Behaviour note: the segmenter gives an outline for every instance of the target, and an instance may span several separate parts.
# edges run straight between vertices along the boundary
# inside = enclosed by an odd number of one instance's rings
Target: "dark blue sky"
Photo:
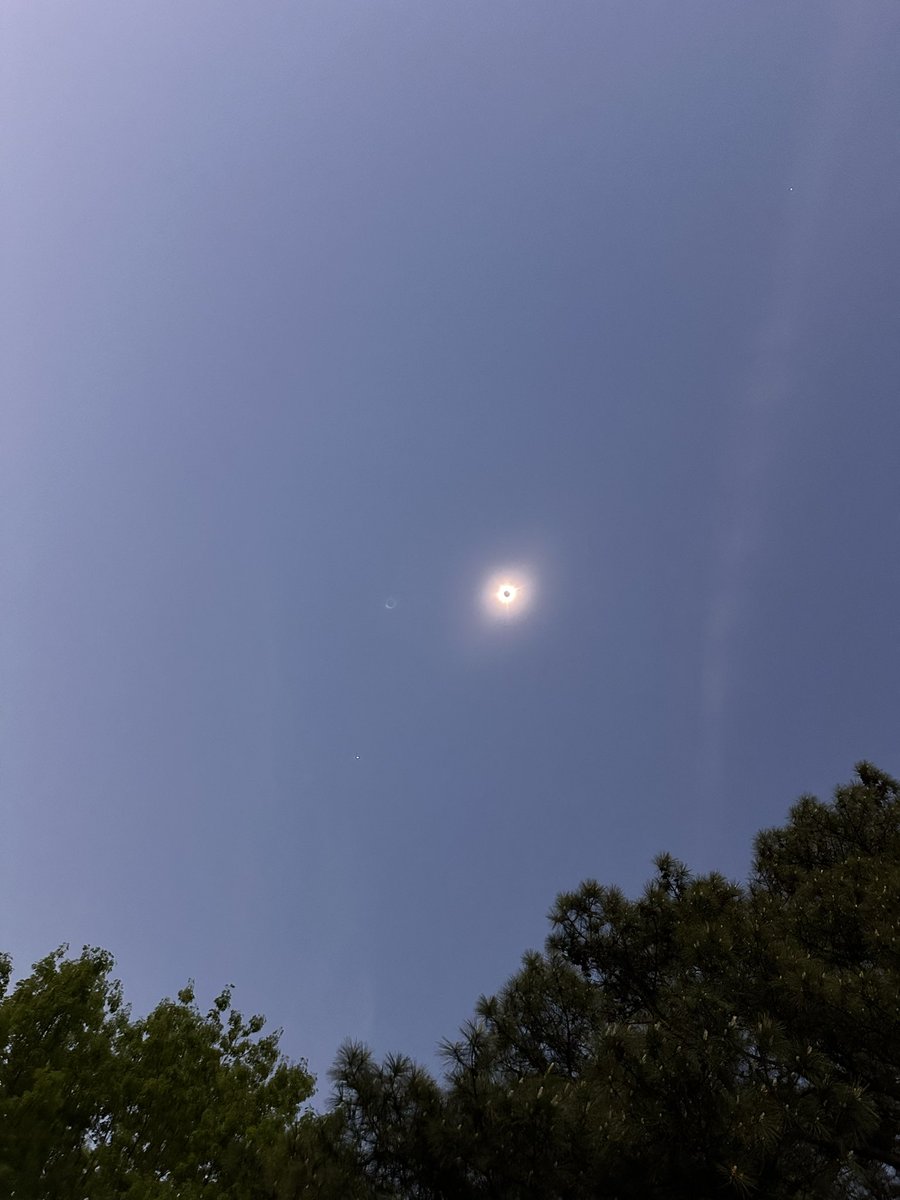
[[[900,773],[900,475],[899,8],[895,2],[478,2],[32,3],[3,5],[2,440],[0,444],[2,808],[0,939],[20,970],[62,941],[107,946],[138,1010],[196,978],[201,999],[233,980],[239,1004],[284,1027],[284,1047],[322,1073],[347,1034],[430,1061],[435,1048],[543,937],[553,895],[589,875],[637,892],[661,849],[743,879],[756,829],[780,821],[801,791],[830,792],[863,756]],[[518,620],[491,621],[479,603],[487,580],[505,568],[527,584]]]

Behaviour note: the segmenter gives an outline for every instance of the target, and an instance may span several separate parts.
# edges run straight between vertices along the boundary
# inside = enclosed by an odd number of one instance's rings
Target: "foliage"
[[[600,1198],[667,1200],[754,1194],[776,1200],[900,1197],[900,784],[863,762],[852,785],[838,789],[831,805],[806,796],[792,808],[787,826],[759,834],[749,883],[743,888],[715,874],[695,878],[667,854],[656,859],[656,874],[636,901],[591,880],[558,899],[550,915],[552,929],[543,954],[532,953],[498,995],[479,1000],[474,1019],[443,1049],[448,1069],[443,1088],[407,1059],[395,1057],[378,1066],[363,1046],[345,1045],[335,1066],[335,1106],[330,1140],[335,1154],[353,1152],[372,1198]]]
[[[11,964],[4,956],[0,973],[0,1193],[12,1200],[45,1200],[50,1197],[105,1200],[127,1195],[131,1200],[212,1200],[261,1200],[272,1195],[264,1176],[272,1148],[298,1120],[300,1104],[313,1092],[313,1082],[303,1065],[291,1065],[278,1053],[278,1033],[261,1036],[263,1017],[244,1018],[232,1005],[230,987],[221,992],[206,1016],[198,1009],[191,984],[173,1001],[164,999],[148,1016],[134,1020],[122,1000],[121,986],[110,978],[113,958],[102,950],[86,948],[77,959],[67,958],[65,946],[34,965],[33,972],[10,992]]]
[[[826,804],[807,796],[795,803],[786,826],[758,834],[750,880],[742,887],[715,873],[698,877],[667,854],[656,859],[656,873],[637,900],[592,880],[556,899],[545,950],[525,955],[521,968],[495,996],[483,997],[457,1039],[444,1044],[445,1077],[441,1083],[402,1054],[377,1062],[363,1045],[346,1043],[335,1062],[333,1107],[324,1116],[301,1110],[313,1087],[305,1066],[287,1063],[261,1017],[243,1018],[227,987],[203,1015],[191,985],[143,1018],[133,1018],[103,950],[86,948],[77,959],[58,949],[10,991],[11,962],[0,955],[0,1195],[15,1200],[301,1200],[689,1200],[753,1196],[775,1200],[897,1200],[900,1186],[900,784],[863,762],[854,781]]]

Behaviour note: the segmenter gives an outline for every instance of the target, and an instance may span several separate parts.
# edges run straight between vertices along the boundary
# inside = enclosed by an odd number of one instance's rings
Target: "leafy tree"
[[[0,976],[0,1193],[21,1200],[39,1200],[48,1195],[77,1196],[90,1170],[89,1137],[101,1135],[107,1113],[106,1098],[111,1093],[113,1076],[113,1043],[121,1009],[121,989],[107,980],[112,963],[107,953],[87,948],[78,960],[65,961],[63,949],[35,964],[32,974],[8,994],[12,962],[3,955]]]
[[[395,1057],[378,1066],[363,1046],[345,1045],[335,1065],[335,1109],[328,1137],[334,1156],[352,1154],[370,1196],[437,1200],[544,1197],[668,1200],[754,1194],[777,1200],[886,1199],[900,1195],[900,784],[863,762],[854,784],[838,789],[831,805],[806,796],[793,806],[787,826],[759,833],[747,887],[713,874],[697,878],[667,854],[656,859],[656,874],[636,901],[591,880],[555,901],[545,952],[526,955],[521,969],[495,997],[482,997],[459,1039],[443,1045],[448,1070],[442,1087],[407,1059]]]
[[[132,1200],[221,1200],[266,1200],[273,1195],[267,1169],[270,1156],[299,1120],[300,1107],[313,1091],[313,1081],[303,1065],[287,1063],[278,1051],[278,1033],[261,1036],[263,1017],[244,1018],[231,1004],[231,988],[224,989],[205,1016],[196,1005],[192,984],[173,1001],[164,999],[146,1018],[132,1019],[118,984],[110,978],[114,960],[103,950],[86,948],[78,959],[67,959],[65,946],[34,965],[32,974],[9,992],[11,968],[8,956],[0,960],[0,1194],[15,1200],[47,1200],[51,1197],[98,1200],[127,1196]]]

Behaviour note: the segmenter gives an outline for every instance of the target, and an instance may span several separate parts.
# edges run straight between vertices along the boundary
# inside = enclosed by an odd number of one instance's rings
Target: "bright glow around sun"
[[[530,572],[523,568],[511,568],[507,566],[503,570],[493,573],[486,582],[481,594],[481,606],[486,618],[493,620],[499,619],[505,624],[523,617],[532,604],[535,592],[534,581]]]

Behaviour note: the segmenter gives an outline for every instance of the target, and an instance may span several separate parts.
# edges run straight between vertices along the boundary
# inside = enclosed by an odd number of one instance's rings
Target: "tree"
[[[592,880],[556,899],[544,952],[526,954],[520,969],[495,996],[481,998],[459,1037],[443,1044],[446,1074],[441,1084],[402,1054],[377,1062],[364,1046],[348,1042],[337,1055],[332,1110],[323,1116],[302,1109],[314,1086],[304,1064],[288,1063],[260,1016],[242,1017],[227,987],[203,1015],[191,985],[143,1018],[132,1018],[107,952],[91,947],[68,959],[65,946],[37,964],[12,990],[10,959],[0,955],[0,1195],[15,1200],[300,1200],[695,1200],[752,1195],[774,1200],[898,1200],[900,1180],[900,784],[863,762],[829,805],[807,795],[793,805],[787,825],[758,834],[749,881],[743,887],[715,873],[698,877],[667,854],[656,858],[656,873],[636,900]]]
[[[0,979],[0,1193],[23,1200],[38,1200],[47,1195],[76,1196],[89,1172],[90,1149],[88,1139],[103,1129],[107,1096],[112,1092],[113,1043],[121,1009],[121,990],[107,979],[112,964],[109,956],[98,949],[86,949],[79,959],[65,961],[63,949],[35,964],[32,975],[21,981],[10,996],[11,961],[3,955]]]
[[[663,854],[641,898],[629,901],[619,890],[590,881],[556,899],[545,951],[526,955],[521,969],[496,996],[479,1000],[474,1019],[443,1050],[447,1066],[443,1087],[402,1057],[377,1065],[362,1046],[345,1045],[335,1065],[333,1153],[353,1154],[370,1195],[417,1200],[544,1197],[670,1200],[754,1194],[776,1200],[900,1197],[900,784],[865,762],[858,764],[856,782],[837,790],[831,805],[805,796],[793,806],[787,826],[758,834],[750,880],[742,887],[715,874],[694,878],[683,864]]]
[[[146,1018],[132,1019],[118,982],[111,980],[113,958],[103,950],[86,948],[77,959],[66,958],[64,947],[34,965],[33,972],[10,993],[11,966],[8,957],[0,958],[0,1194],[15,1200],[45,1200],[49,1197],[104,1200],[127,1195],[132,1200],[208,1200],[266,1200],[273,1195],[266,1168],[275,1148],[300,1121],[300,1107],[313,1091],[313,1080],[302,1064],[289,1064],[278,1051],[278,1032],[262,1036],[263,1017],[244,1018],[232,1005],[230,987],[221,992],[206,1016],[198,1009],[191,984],[173,1001],[164,999]]]

